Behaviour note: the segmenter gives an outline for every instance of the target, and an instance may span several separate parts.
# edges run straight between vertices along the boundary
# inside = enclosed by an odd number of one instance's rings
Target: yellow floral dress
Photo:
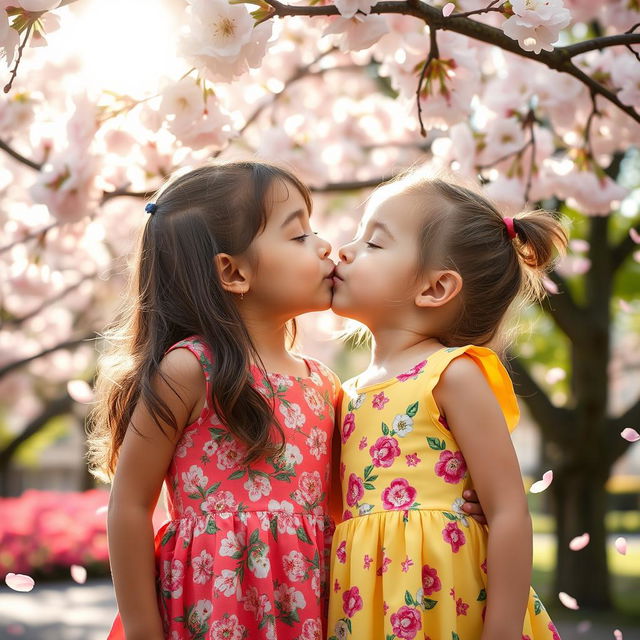
[[[433,390],[446,366],[455,358],[465,353],[477,363],[495,393],[510,431],[515,427],[520,414],[510,378],[494,352],[486,348],[467,346],[458,348],[443,348],[398,377],[359,389],[355,378],[343,384],[341,431],[342,442],[340,470],[344,515],[334,534],[331,562],[331,589],[328,629],[329,640],[414,640],[478,640],[481,636],[487,596],[487,527],[464,515],[462,492],[472,486],[464,458],[434,400]],[[559,640],[559,635],[536,594],[531,590],[522,636],[523,640]]]

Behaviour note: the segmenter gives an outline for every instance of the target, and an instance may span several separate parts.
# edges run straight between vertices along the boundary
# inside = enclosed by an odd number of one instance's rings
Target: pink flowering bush
[[[100,489],[81,492],[63,492],[28,490],[19,497],[0,499],[0,572],[2,576],[10,572],[43,575],[69,574],[70,565],[82,565],[97,573],[106,573],[108,569],[108,555],[106,531],[106,506],[108,502],[108,491]],[[163,518],[158,510],[154,516],[154,526],[158,528]]]

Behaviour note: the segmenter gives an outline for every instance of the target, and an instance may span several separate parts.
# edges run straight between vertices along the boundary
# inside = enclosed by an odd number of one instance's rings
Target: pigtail
[[[544,296],[544,289],[542,284],[543,276],[552,268],[557,257],[564,254],[568,240],[567,234],[561,222],[552,214],[543,210],[535,210],[520,214],[513,219],[513,228],[515,232],[513,242],[522,271],[523,279],[521,287],[521,294],[526,300],[539,299]]]

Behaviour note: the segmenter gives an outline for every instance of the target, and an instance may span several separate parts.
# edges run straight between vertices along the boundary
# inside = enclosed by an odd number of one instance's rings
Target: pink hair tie
[[[509,237],[510,239],[514,239],[517,235],[514,224],[514,219],[511,217],[504,217],[503,220],[507,228]]]

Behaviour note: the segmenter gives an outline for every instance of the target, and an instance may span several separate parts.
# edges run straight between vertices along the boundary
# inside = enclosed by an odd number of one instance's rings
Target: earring
[[[241,297],[241,301],[243,300],[244,296],[244,292],[241,292],[241,296],[239,297]]]

